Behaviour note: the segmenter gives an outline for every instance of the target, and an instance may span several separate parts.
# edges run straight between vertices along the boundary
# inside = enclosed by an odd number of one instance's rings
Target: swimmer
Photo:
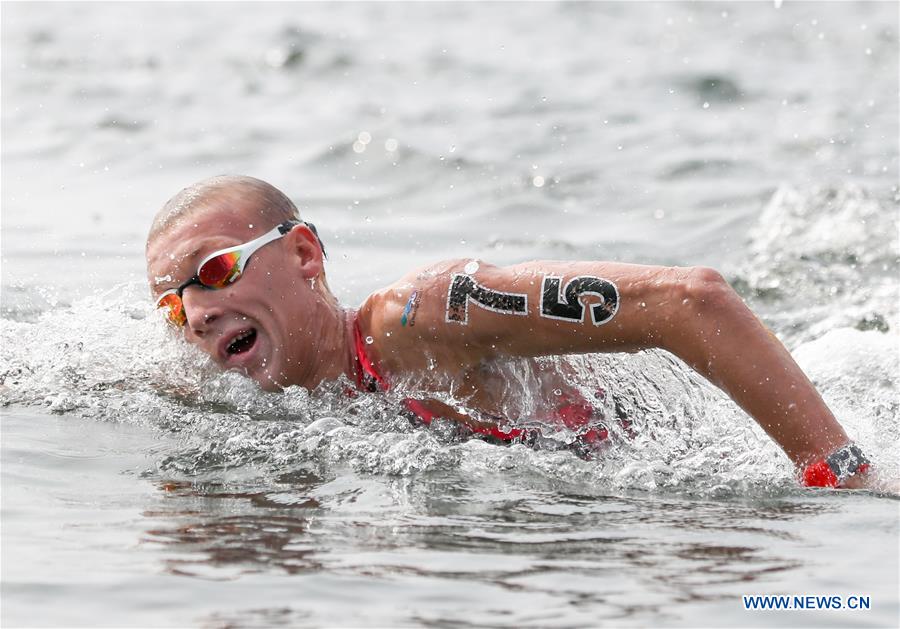
[[[439,389],[451,383],[480,414],[466,414],[435,399],[406,399],[405,406],[426,424],[437,418],[456,420],[474,433],[505,441],[528,441],[536,437],[522,429],[504,428],[490,384],[492,362],[576,353],[631,352],[657,347],[672,353],[724,391],[758,423],[796,465],[801,482],[810,486],[857,488],[870,484],[869,462],[847,435],[787,350],[747,307],[719,273],[711,269],[648,266],[611,262],[537,261],[502,267],[471,260],[448,260],[412,272],[368,297],[357,310],[344,308],[330,290],[324,269],[325,249],[314,226],[302,220],[294,204],[274,186],[247,176],[222,176],[201,181],[173,196],[157,214],[148,236],[146,252],[151,292],[170,323],[182,329],[185,340],[207,353],[223,369],[241,371],[269,392],[296,384],[310,389],[345,375],[363,391],[385,390],[392,381],[414,377]],[[592,414],[589,402],[568,392],[552,416],[572,427],[584,426]],[[603,440],[603,431],[593,430],[586,441]]]

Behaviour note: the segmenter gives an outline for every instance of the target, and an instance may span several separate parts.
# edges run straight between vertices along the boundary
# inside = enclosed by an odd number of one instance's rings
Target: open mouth
[[[227,346],[226,351],[229,356],[243,353],[249,351],[255,343],[257,338],[257,334],[256,329],[252,328],[238,334],[231,343]]]

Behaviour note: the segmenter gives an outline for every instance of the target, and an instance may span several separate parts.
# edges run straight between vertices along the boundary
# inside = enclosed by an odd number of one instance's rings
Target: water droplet
[[[704,102],[703,105],[703,109],[708,109],[710,106],[709,102]]]
[[[532,184],[536,187],[540,188],[544,186],[545,181],[544,177],[537,175],[539,176],[535,176],[532,180]]]
[[[366,344],[372,344],[374,341],[373,337],[371,336],[367,336],[365,339]]]
[[[395,138],[390,138],[385,141],[385,149],[389,152],[393,152],[397,150],[398,146],[398,142]]]
[[[371,141],[372,137],[370,133],[364,131],[359,133],[358,137],[358,141],[366,146]]]
[[[389,331],[384,334],[388,337],[389,337],[393,334]]]
[[[475,260],[468,262],[464,267],[464,272],[471,275],[477,272],[479,268],[479,263]]]
[[[449,150],[450,154],[451,153],[455,152],[456,148],[456,146],[454,145],[450,145]]]
[[[362,153],[364,152],[366,148],[366,144],[363,143],[358,140],[353,143],[352,147],[354,152],[358,153]]]
[[[563,393],[562,392],[561,389],[554,389],[553,392],[554,395],[559,396]]]

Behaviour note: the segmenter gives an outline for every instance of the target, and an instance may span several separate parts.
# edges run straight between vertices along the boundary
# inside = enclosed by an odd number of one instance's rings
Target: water
[[[878,492],[817,492],[798,489],[786,458],[731,402],[662,352],[550,360],[544,367],[577,374],[576,384],[608,390],[639,428],[634,439],[617,433],[601,459],[585,462],[570,453],[460,441],[446,424],[425,432],[410,425],[391,396],[344,397],[341,384],[269,395],[179,344],[153,315],[143,281],[143,238],[154,211],[178,188],[213,173],[257,174],[286,190],[317,225],[330,252],[329,281],[341,300],[352,305],[408,268],[460,255],[501,264],[544,258],[715,265],[792,350],[844,424],[889,480],[900,478],[898,376],[898,15],[891,3],[291,4],[4,4],[2,8],[2,479],[2,623],[9,626],[321,626],[898,625],[898,501]],[[758,593],[870,595],[869,611],[744,612],[739,596]]]

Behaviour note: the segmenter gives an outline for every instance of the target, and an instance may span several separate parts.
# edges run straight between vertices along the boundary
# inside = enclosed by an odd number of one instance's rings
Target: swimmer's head
[[[291,219],[300,220],[299,211],[291,200],[279,190],[267,182],[249,176],[223,175],[202,180],[184,189],[168,200],[155,217],[147,237],[147,248],[160,235],[182,224],[198,213],[208,209],[237,210],[247,213],[247,218],[251,219],[255,213],[257,221],[261,224],[269,222],[275,224]]]
[[[315,231],[301,221],[296,207],[287,196],[266,182],[245,176],[223,176],[206,179],[183,190],[167,202],[154,219],[148,238],[146,251],[150,288],[155,300],[169,293],[183,309],[184,338],[207,353],[224,368],[241,370],[271,391],[292,384],[307,385],[315,380],[316,365],[309,363],[310,357],[319,355],[318,343],[323,334],[322,328],[340,308],[324,280],[324,251]],[[257,248],[242,248],[240,273],[210,290],[210,284],[198,276],[198,266],[213,254],[250,243],[271,232],[273,237]]]

